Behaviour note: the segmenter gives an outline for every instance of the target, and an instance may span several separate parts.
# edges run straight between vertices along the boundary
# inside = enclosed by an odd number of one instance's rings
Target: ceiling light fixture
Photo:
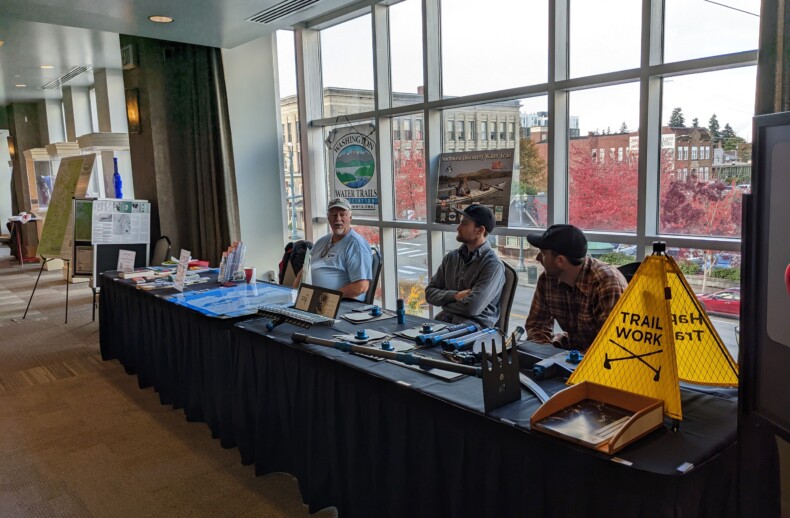
[[[2,47],[4,43],[4,40],[0,40],[0,47]]]
[[[52,65],[40,65],[40,68],[43,69],[52,69],[55,67]]]
[[[16,84],[14,85],[18,88],[24,88],[28,86],[25,84]]]
[[[171,23],[175,20],[171,17],[162,15],[153,15],[148,17],[149,20],[156,23]]]

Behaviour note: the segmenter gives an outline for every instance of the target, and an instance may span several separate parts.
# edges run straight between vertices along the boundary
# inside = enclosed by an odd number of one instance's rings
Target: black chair
[[[505,261],[502,261],[505,272],[505,278],[499,302],[500,304],[500,316],[497,322],[496,327],[500,329],[503,333],[507,333],[509,322],[509,318],[516,290],[518,282],[518,275],[515,269]]]
[[[633,262],[623,265],[619,266],[618,269],[623,275],[626,279],[626,281],[630,283],[631,280],[641,264],[641,262]]]
[[[371,247],[372,259],[372,278],[365,296],[365,304],[372,304],[374,300],[377,287],[379,282],[381,269],[381,258],[379,250],[373,246]]]
[[[153,266],[160,266],[165,261],[169,259],[171,250],[171,242],[169,238],[163,235],[156,242],[152,251],[150,265]]]

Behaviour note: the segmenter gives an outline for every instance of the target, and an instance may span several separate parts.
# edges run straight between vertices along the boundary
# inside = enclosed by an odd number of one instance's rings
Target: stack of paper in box
[[[59,143],[47,144],[45,148],[51,158],[75,156],[80,154],[79,144],[76,142],[57,142]]]
[[[220,270],[218,278],[218,282],[226,282],[233,279],[234,274],[242,269],[244,264],[244,259],[246,251],[246,245],[239,241],[232,244],[227,251],[223,252],[220,266]]]
[[[122,150],[129,149],[129,141],[128,134],[124,133],[107,133],[92,133],[81,136],[77,138],[80,149],[90,148],[100,150]]]

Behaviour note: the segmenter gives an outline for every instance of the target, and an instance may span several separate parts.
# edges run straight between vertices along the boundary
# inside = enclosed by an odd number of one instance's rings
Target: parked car
[[[714,314],[718,314],[736,316],[740,315],[740,288],[729,288],[709,294],[697,294],[696,296],[707,313]]]

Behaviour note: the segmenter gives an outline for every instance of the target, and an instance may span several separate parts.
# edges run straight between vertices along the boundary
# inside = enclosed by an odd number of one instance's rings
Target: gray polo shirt
[[[504,284],[504,266],[487,241],[470,254],[465,244],[447,254],[425,290],[426,300],[430,304],[442,307],[442,311],[435,317],[439,320],[456,323],[471,321],[485,327],[493,327],[498,320],[500,312],[499,301]],[[459,301],[455,301],[454,296],[457,292],[471,288],[472,294]]]

